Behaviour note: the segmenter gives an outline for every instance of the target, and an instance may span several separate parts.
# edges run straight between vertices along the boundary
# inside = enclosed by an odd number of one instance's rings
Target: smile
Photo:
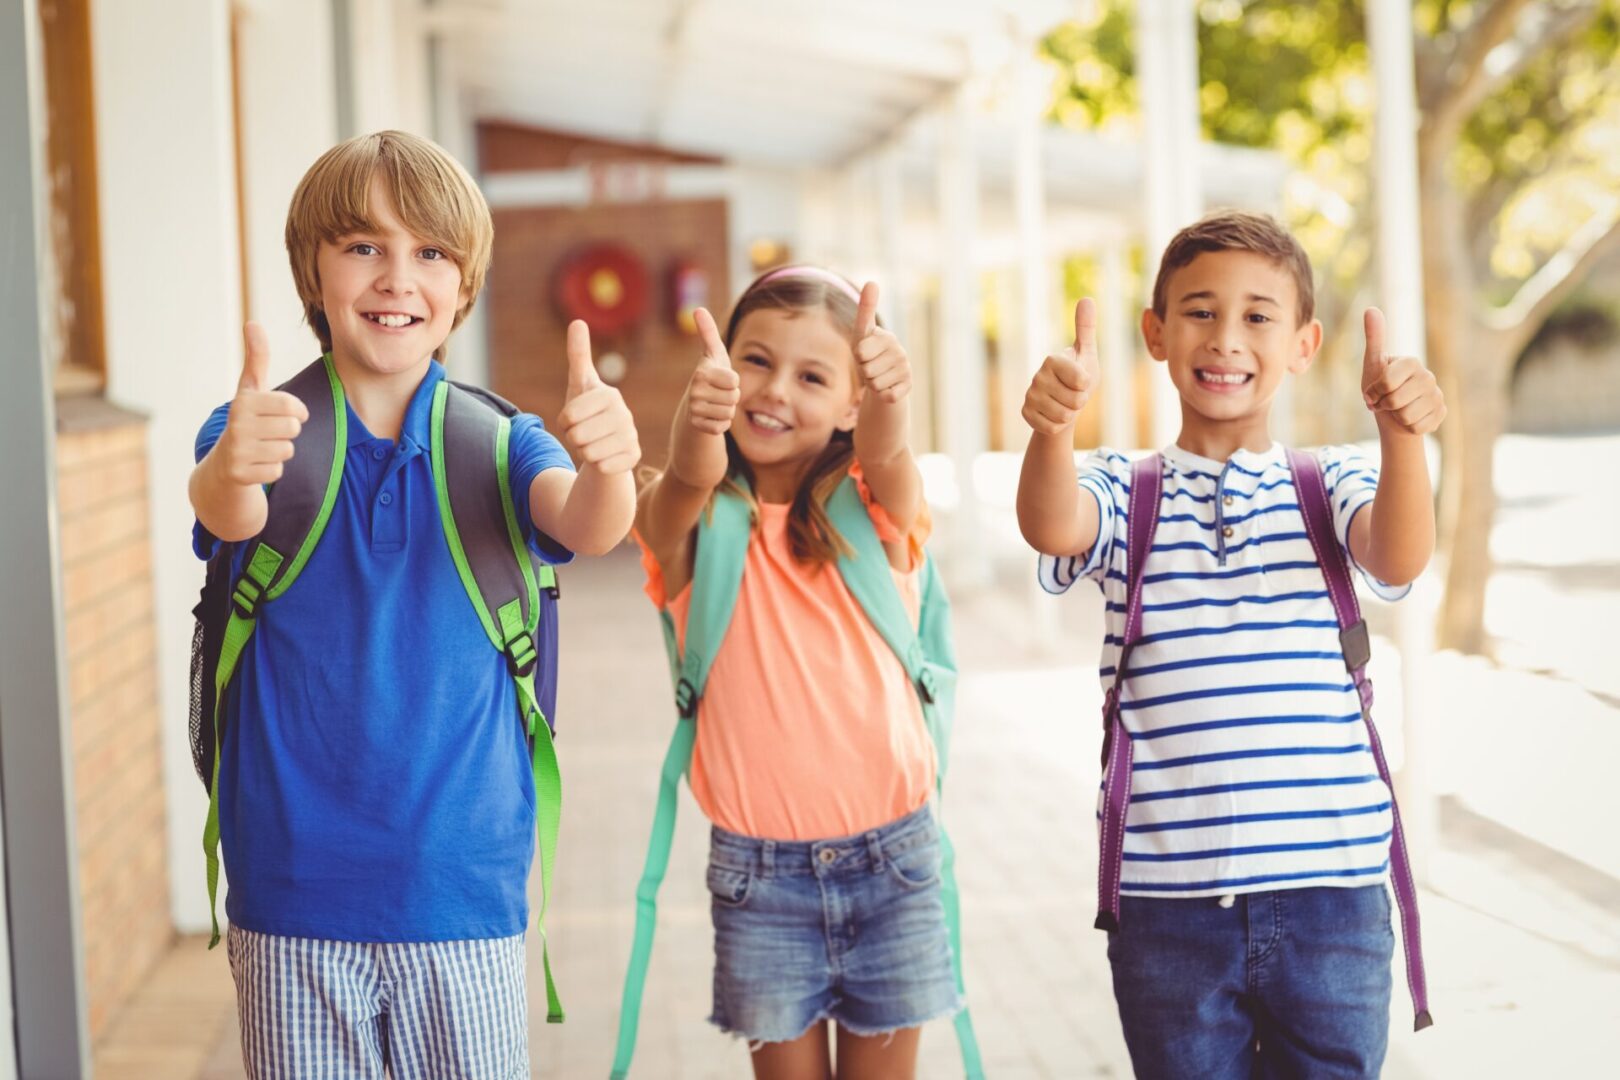
[[[389,328],[403,328],[423,321],[420,317],[399,313],[363,313],[363,317],[372,323]]]
[[[1234,387],[1244,385],[1253,379],[1253,373],[1225,372],[1219,372],[1202,369],[1196,369],[1195,374],[1199,383],[1208,386],[1219,388]]]
[[[791,429],[789,425],[770,415],[756,412],[748,412],[747,416],[749,420],[755,427],[768,432],[784,432]]]

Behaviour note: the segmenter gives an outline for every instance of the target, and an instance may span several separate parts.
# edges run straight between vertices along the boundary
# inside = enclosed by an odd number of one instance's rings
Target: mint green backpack
[[[622,1080],[628,1076],[637,1037],[641,1004],[656,922],[658,890],[666,874],[675,822],[677,785],[691,763],[697,710],[713,660],[729,626],[741,580],[751,527],[748,504],[738,496],[718,492],[698,528],[690,611],[682,655],[671,616],[664,610],[661,617],[675,691],[678,721],[664,760],[651,839],[636,896],[636,927],[624,988],[612,1078]],[[904,667],[919,697],[937,758],[936,788],[942,792],[955,702],[956,665],[948,599],[933,559],[927,559],[922,569],[920,625],[914,630],[891,574],[887,555],[852,478],[846,478],[827,501],[828,518],[854,551],[837,560],[845,584]],[[940,824],[942,894],[957,991],[964,994],[959,901],[954,872],[954,848]],[[984,1074],[969,1011],[965,1007],[954,1020],[967,1077],[977,1080]]]

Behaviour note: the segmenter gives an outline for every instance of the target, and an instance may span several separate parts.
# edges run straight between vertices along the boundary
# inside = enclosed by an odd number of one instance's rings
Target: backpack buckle
[[[684,719],[691,719],[696,715],[698,700],[698,695],[694,686],[686,678],[681,678],[676,685],[675,698],[679,715]]]
[[[232,605],[236,612],[241,618],[249,620],[254,619],[256,604],[261,595],[261,589],[252,581],[244,575],[237,583],[232,592],[231,599]]]
[[[926,705],[935,705],[937,694],[937,688],[932,669],[924,668],[916,680],[916,688],[922,701]]]
[[[1339,636],[1347,669],[1353,672],[1365,666],[1370,661],[1370,642],[1368,629],[1364,620],[1360,620],[1353,625],[1343,629]]]
[[[525,630],[507,642],[504,654],[509,672],[515,679],[529,676],[535,669],[538,657],[537,650],[532,636]]]

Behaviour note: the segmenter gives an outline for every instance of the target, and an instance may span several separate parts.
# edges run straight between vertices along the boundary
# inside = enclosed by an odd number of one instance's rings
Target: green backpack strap
[[[839,570],[848,589],[899,660],[917,692],[936,754],[936,790],[942,795],[954,709],[956,666],[950,627],[949,602],[932,558],[926,560],[921,572],[921,623],[914,627],[893,580],[888,556],[852,477],[844,479],[827,501],[828,518],[852,550],[839,558]],[[965,998],[960,917],[960,898],[954,872],[955,852],[940,814],[942,896],[957,992]],[[969,1010],[965,1006],[953,1020],[967,1076],[973,1080],[983,1077],[982,1060]]]
[[[550,727],[536,696],[534,676],[538,657],[539,586],[533,558],[524,543],[510,493],[508,454],[511,420],[491,401],[444,380],[435,387],[431,415],[431,462],[441,524],[462,584],[493,647],[505,657],[531,748],[531,767],[536,799],[537,844],[541,868],[541,900],[536,925],[542,946],[549,1023],[562,1023],[565,1016],[553,977],[544,922],[553,888],[562,796],[560,772]],[[540,571],[549,578],[549,566]]]
[[[662,766],[654,821],[642,875],[636,891],[636,921],[631,953],[625,977],[612,1078],[622,1080],[628,1076],[638,1034],[640,1010],[656,924],[658,891],[666,874],[674,830],[679,779],[689,768],[695,737],[695,717],[713,660],[730,624],[743,572],[752,523],[748,503],[736,495],[717,492],[697,529],[691,599],[683,649],[679,648],[672,618],[666,610],[660,613],[674,686],[678,720]]]
[[[278,388],[303,400],[310,414],[297,439],[297,454],[285,464],[282,478],[269,488],[267,523],[258,537],[248,545],[243,561],[243,572],[232,589],[232,605],[214,675],[214,752],[203,841],[211,923],[210,949],[221,940],[216,903],[220,868],[218,786],[223,706],[227,689],[255,627],[259,605],[279,597],[294,583],[322,536],[340,487],[347,441],[345,397],[329,353]]]

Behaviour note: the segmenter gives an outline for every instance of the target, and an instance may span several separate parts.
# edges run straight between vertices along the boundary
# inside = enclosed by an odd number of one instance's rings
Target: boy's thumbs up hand
[[[236,394],[231,401],[225,429],[216,447],[227,480],[242,487],[274,483],[282,476],[284,463],[294,456],[294,443],[309,415],[303,401],[285,391],[269,390],[269,340],[262,326],[254,321],[244,325],[244,360]]]
[[[1364,316],[1365,348],[1361,383],[1364,400],[1377,419],[1380,430],[1419,435],[1435,431],[1446,415],[1444,399],[1435,377],[1416,357],[1389,357],[1385,351],[1384,340],[1385,321],[1382,312],[1376,308],[1368,308]]]
[[[559,417],[559,426],[562,434],[587,465],[608,476],[629,471],[640,461],[639,441],[633,419],[618,390],[603,381],[594,366],[588,327],[582,320],[573,320],[567,330],[568,381],[564,407]]]
[[[907,354],[895,334],[877,325],[879,286],[874,282],[868,282],[861,291],[853,336],[852,349],[859,370],[861,383],[884,402],[892,404],[903,401],[912,386],[911,368]]]
[[[694,314],[704,351],[689,383],[686,401],[686,413],[693,428],[709,434],[722,435],[730,429],[740,398],[740,376],[731,366],[729,356],[711,314],[700,306]]]
[[[1099,380],[1096,338],[1096,311],[1094,302],[1088,297],[1080,300],[1075,308],[1075,338],[1072,346],[1047,356],[1031,383],[1022,411],[1023,417],[1037,434],[1058,435],[1072,429]]]

